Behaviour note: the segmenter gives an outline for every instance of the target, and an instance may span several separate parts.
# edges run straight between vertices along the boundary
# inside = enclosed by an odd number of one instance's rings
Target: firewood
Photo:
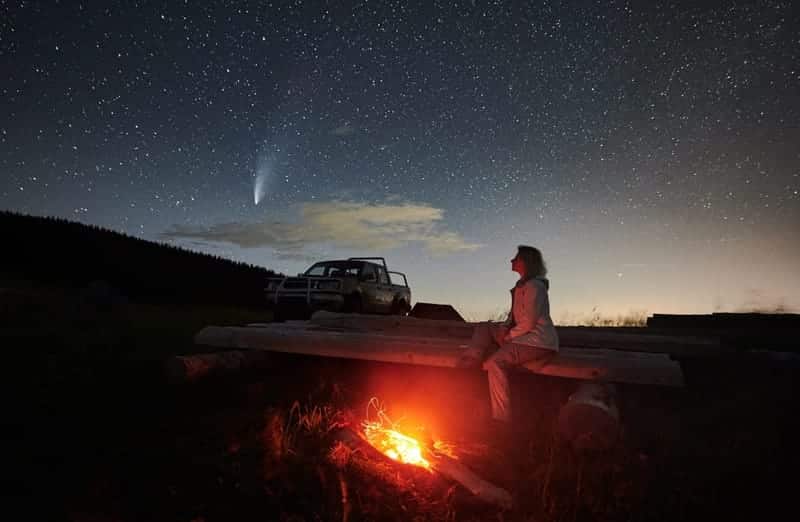
[[[498,506],[504,509],[512,509],[512,499],[509,492],[485,480],[467,467],[456,460],[444,455],[427,451],[425,456],[431,464],[432,471],[451,481],[458,483],[482,501]],[[390,458],[384,455],[353,431],[349,429],[342,429],[334,434],[334,440],[341,441],[355,451],[360,451],[373,458],[395,463]]]
[[[513,503],[510,493],[504,489],[489,482],[479,476],[467,467],[459,462],[445,455],[437,455],[431,459],[431,465],[434,470],[440,474],[462,485],[474,495],[485,502],[493,504],[507,510],[512,508]]]

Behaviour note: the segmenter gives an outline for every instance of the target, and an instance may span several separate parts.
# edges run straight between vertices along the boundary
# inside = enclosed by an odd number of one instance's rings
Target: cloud
[[[299,252],[279,252],[275,255],[277,259],[283,261],[301,262],[306,263],[311,263],[315,261],[324,256],[315,255]]]
[[[458,252],[477,250],[484,245],[466,242],[459,234],[443,229],[443,210],[427,205],[409,203],[393,204],[371,204],[348,201],[329,201],[299,205],[299,220],[293,223],[273,222],[249,223],[237,222],[223,223],[206,227],[175,225],[160,235],[165,240],[188,240],[230,243],[245,248],[270,247],[282,258],[303,258],[307,247],[330,243],[338,247],[360,250],[384,250],[400,247],[412,242],[419,242],[433,255],[438,256]]]

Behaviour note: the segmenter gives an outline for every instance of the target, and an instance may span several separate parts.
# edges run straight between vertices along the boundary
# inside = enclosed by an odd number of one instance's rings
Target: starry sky
[[[552,318],[564,325],[591,316],[757,310],[800,311],[800,37],[793,1],[735,2],[662,1],[443,2],[73,1],[0,1],[0,209],[62,217],[294,274],[319,259],[369,255],[386,257],[391,269],[407,273],[415,301],[451,303],[470,320],[493,318],[509,307],[509,289],[516,279],[509,262],[519,243],[539,246],[549,267]]]

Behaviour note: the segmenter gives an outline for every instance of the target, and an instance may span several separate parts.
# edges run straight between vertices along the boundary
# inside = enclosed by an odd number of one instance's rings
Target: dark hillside
[[[55,218],[30,216],[0,211],[0,237],[5,238],[3,252],[0,256],[0,276],[6,279],[21,279],[53,286],[75,289],[91,287],[99,292],[118,292],[132,301],[153,303],[258,306],[263,304],[264,279],[276,274],[271,270],[181,248],[140,239],[102,228]]]

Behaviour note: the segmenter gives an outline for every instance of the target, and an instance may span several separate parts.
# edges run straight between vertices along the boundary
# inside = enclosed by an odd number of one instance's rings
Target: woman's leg
[[[487,351],[498,346],[495,341],[496,333],[498,325],[490,322],[483,322],[477,324],[473,330],[473,334],[468,347],[461,356],[457,363],[457,367],[467,368],[478,367],[481,365]]]
[[[512,413],[510,397],[509,374],[513,368],[534,360],[548,359],[554,355],[554,351],[522,346],[506,343],[486,361],[485,366],[488,372],[492,417],[497,420],[510,423],[512,419]]]

